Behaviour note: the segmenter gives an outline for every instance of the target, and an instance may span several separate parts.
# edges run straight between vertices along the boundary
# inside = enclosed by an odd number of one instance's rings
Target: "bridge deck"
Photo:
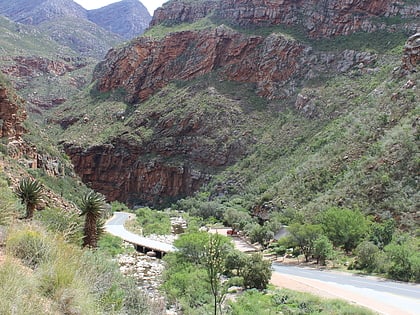
[[[165,243],[149,239],[130,232],[126,230],[122,230],[119,225],[106,225],[105,230],[112,235],[117,236],[123,239],[123,240],[132,244],[151,249],[152,250],[165,253],[172,252],[176,251],[176,248],[172,245]]]

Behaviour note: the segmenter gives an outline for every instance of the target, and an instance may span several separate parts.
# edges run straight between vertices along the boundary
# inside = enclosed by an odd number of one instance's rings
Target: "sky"
[[[84,7],[84,8],[89,10],[99,8],[115,2],[118,2],[120,0],[72,0],[74,1]],[[164,3],[168,1],[169,0],[140,0],[141,3],[147,8],[151,15],[153,15],[154,10],[159,7]]]

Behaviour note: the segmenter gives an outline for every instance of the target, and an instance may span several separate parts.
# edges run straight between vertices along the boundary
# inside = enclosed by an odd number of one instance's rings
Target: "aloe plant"
[[[26,207],[26,214],[25,218],[30,220],[33,216],[37,206],[40,202],[42,198],[43,193],[42,192],[43,188],[41,183],[35,179],[27,177],[21,180],[18,187],[16,192],[21,201]]]

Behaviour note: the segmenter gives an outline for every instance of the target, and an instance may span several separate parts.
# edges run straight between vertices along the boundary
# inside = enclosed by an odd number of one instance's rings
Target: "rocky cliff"
[[[124,120],[124,125],[117,134],[105,144],[82,146],[76,142],[64,144],[65,150],[82,180],[93,188],[105,194],[109,200],[119,200],[132,205],[160,205],[185,196],[190,195],[210,179],[212,175],[233,164],[248,153],[256,137],[248,129],[248,125],[253,123],[253,115],[245,116],[242,102],[223,96],[213,88],[204,86],[199,89],[178,88],[171,86],[164,89],[151,100],[141,106],[126,120],[120,115],[118,119]],[[80,121],[73,126],[68,126],[68,132],[85,127],[86,123]],[[89,123],[94,124],[108,124],[91,117]],[[179,100],[174,105],[174,99]],[[110,116],[116,114],[109,112]]]
[[[401,69],[403,74],[405,74],[411,72],[415,72],[417,71],[419,66],[420,66],[420,33],[416,33],[410,37],[404,47],[404,52],[402,61],[402,65]]]
[[[126,92],[126,100],[132,103],[143,101],[173,80],[189,80],[214,71],[218,71],[220,80],[225,80],[251,83],[256,84],[257,94],[269,99],[279,99],[292,95],[302,80],[312,79],[323,73],[332,72],[344,72],[357,65],[367,66],[375,61],[375,56],[369,53],[364,53],[348,50],[338,53],[316,53],[311,47],[279,35],[273,34],[267,37],[257,36],[246,36],[222,25],[212,30],[194,31],[187,31],[170,34],[160,41],[148,38],[139,38],[124,48],[110,51],[107,55],[105,60],[98,65],[94,73],[94,79],[97,83],[97,89],[102,92],[110,91],[120,88]]]
[[[211,14],[214,20],[223,20],[226,24],[238,25],[243,27],[256,26],[284,25],[296,27],[301,27],[303,31],[316,38],[346,35],[359,31],[370,32],[386,28],[392,20],[401,26],[410,28],[413,33],[418,26],[414,20],[420,16],[420,3],[414,1],[375,0],[371,1],[355,0],[342,1],[336,0],[319,1],[315,0],[228,0],[188,1],[176,0],[166,3],[162,8],[156,9],[151,25],[165,24],[169,25],[195,21]]]
[[[18,105],[23,101],[15,95],[11,93],[8,88],[0,84],[0,120],[1,124],[0,133],[0,138],[7,138],[9,141],[18,140],[20,139],[25,130],[23,124],[26,118],[26,111],[24,110],[22,105]]]
[[[76,141],[66,141],[64,146],[82,180],[107,195],[110,200],[116,199],[133,204],[157,204],[191,194],[214,175],[248,155],[259,140],[254,132],[256,123],[254,115],[244,108],[244,86],[250,86],[260,99],[253,98],[252,104],[265,103],[272,107],[256,121],[260,124],[269,116],[285,110],[285,104],[295,104],[294,108],[307,119],[316,119],[323,106],[337,109],[327,115],[334,117],[342,112],[337,105],[321,105],[322,101],[312,100],[310,95],[298,94],[308,85],[318,84],[337,75],[354,76],[373,75],[379,71],[376,64],[381,50],[352,49],[352,42],[330,49],[316,49],[325,38],[362,31],[390,30],[387,19],[398,18],[402,30],[413,30],[419,26],[412,19],[419,11],[416,3],[401,5],[394,1],[340,1],[227,1],[171,1],[155,13],[152,25],[162,24],[166,26],[186,22],[192,22],[210,15],[213,21],[229,21],[230,27],[224,24],[200,30],[187,30],[169,33],[161,38],[140,37],[117,49],[112,49],[94,71],[95,93],[105,97],[116,91],[128,103],[126,112],[118,113],[120,129],[102,144],[92,145]],[[94,126],[90,130],[96,130],[105,122],[64,116],[65,128],[89,130],[84,124]],[[305,29],[304,35],[293,37],[279,31],[267,32],[265,27],[281,24]],[[285,131],[285,137],[293,137],[294,125]],[[180,89],[180,93],[172,91],[174,85]],[[366,36],[360,42],[375,38]],[[208,107],[212,109],[200,110],[202,106]],[[253,32],[243,32],[244,28]]]

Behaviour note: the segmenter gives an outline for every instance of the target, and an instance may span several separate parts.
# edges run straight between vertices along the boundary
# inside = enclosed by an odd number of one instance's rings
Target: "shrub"
[[[51,242],[48,239],[42,232],[30,226],[29,226],[20,230],[10,232],[6,241],[6,252],[17,258],[21,259],[23,263],[29,267],[34,268],[40,265],[44,261],[50,258],[53,250]]]
[[[370,272],[371,272],[376,269],[376,264],[377,260],[376,258],[379,251],[379,249],[376,245],[371,242],[367,241],[364,241],[358,245],[355,250],[355,254],[357,255],[357,259],[355,267],[357,269],[365,269]]]
[[[254,288],[260,290],[266,289],[271,277],[272,272],[271,269],[271,262],[264,260],[261,254],[253,254],[247,258],[245,265],[243,268],[242,275],[244,279],[244,288]]]

